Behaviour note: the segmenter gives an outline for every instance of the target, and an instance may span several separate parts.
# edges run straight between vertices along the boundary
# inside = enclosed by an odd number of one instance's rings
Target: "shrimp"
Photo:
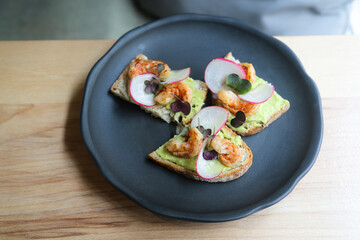
[[[227,139],[222,138],[218,135],[216,135],[212,140],[210,144],[214,149],[215,151],[219,153],[219,159],[221,163],[228,167],[232,167],[239,163],[242,159],[243,152],[241,148],[229,140]]]
[[[246,76],[246,79],[250,81],[252,85],[253,83],[254,85],[255,80],[255,76],[256,76],[255,70],[252,64],[250,63],[243,62],[245,63],[240,63],[240,65],[245,72]]]
[[[189,103],[191,103],[192,95],[192,89],[183,81],[179,82],[178,82],[170,84],[164,86],[160,92],[156,95],[154,99],[156,103],[163,105],[167,104],[177,96],[179,98],[183,101],[185,101]]]
[[[152,73],[156,75],[159,75],[160,78],[164,78],[168,77],[170,73],[170,69],[168,65],[161,61],[150,60],[146,60],[137,58],[131,62],[130,65],[128,74],[131,79],[135,76],[145,73],[151,72]],[[158,65],[161,64],[165,67],[164,68],[159,74],[158,70]]]
[[[246,116],[250,116],[256,113],[257,109],[259,108],[260,104],[255,104],[244,101],[243,101],[234,93],[232,91],[220,90],[217,95],[219,103],[235,116],[238,111],[243,111]]]
[[[181,142],[175,139],[171,140],[167,146],[166,145],[166,150],[173,154],[175,156],[189,158],[193,157],[199,154],[201,146],[203,139],[203,134],[196,128],[191,128],[186,135],[185,140],[184,142]]]

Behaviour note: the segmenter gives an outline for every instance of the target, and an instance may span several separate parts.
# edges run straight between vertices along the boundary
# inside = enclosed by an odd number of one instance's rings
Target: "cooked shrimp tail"
[[[183,101],[190,103],[191,103],[192,95],[192,89],[183,81],[179,82],[178,82],[170,84],[164,86],[160,92],[156,95],[154,99],[156,103],[163,105],[165,105],[174,99],[175,97],[176,96]]]
[[[191,128],[186,135],[184,141],[180,141],[176,139],[171,140],[166,147],[166,150],[170,152],[172,155],[180,157],[189,158],[196,156],[199,154],[201,146],[203,140],[203,136],[200,131],[196,128]]]
[[[133,77],[141,74],[150,72],[160,77],[160,78],[164,78],[168,77],[170,73],[170,69],[168,65],[161,61],[150,60],[146,60],[137,58],[133,60],[130,64],[129,71],[128,73],[130,78],[132,79]]]
[[[237,165],[242,159],[243,155],[243,152],[241,148],[234,143],[227,139],[222,138],[218,135],[216,135],[212,140],[210,144],[219,155],[219,159],[221,163],[228,167],[232,167]]]
[[[243,101],[234,93],[232,91],[226,90],[220,90],[217,95],[218,101],[221,105],[234,115],[239,111],[243,111],[244,112],[246,116],[250,116],[256,113],[260,105],[261,104],[255,104]]]
[[[255,83],[255,79],[256,75],[255,69],[252,64],[244,62],[242,63],[240,63],[240,65],[245,72],[246,76],[246,79],[250,81],[252,85],[253,84]]]

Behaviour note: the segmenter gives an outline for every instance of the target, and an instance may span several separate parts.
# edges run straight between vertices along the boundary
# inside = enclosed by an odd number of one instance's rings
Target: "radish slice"
[[[172,70],[167,78],[165,78],[163,83],[166,84],[168,84],[182,81],[183,80],[184,80],[190,76],[191,68],[184,68],[186,69],[176,70]]]
[[[206,129],[211,129],[213,132],[214,128],[216,132],[211,134],[216,135],[226,123],[229,115],[229,112],[225,109],[221,107],[215,106],[209,106],[211,107],[206,107],[204,108],[195,115],[191,123],[191,128],[195,128],[196,127],[200,124],[202,126]]]
[[[229,114],[229,113],[226,109],[216,106],[211,106],[204,108],[195,115],[191,123],[191,128],[197,127],[199,124],[206,129],[210,129],[215,131],[212,135],[216,135],[222,128],[226,124]],[[220,175],[223,170],[225,166],[215,159],[213,160],[208,160],[204,159],[203,154],[205,148],[211,140],[210,138],[206,138],[202,144],[201,149],[197,158],[196,165],[196,171],[200,177],[206,179],[210,179],[215,178]]]
[[[269,83],[267,83],[261,85],[245,94],[239,95],[237,96],[241,99],[248,102],[256,104],[259,104],[264,102],[271,98],[274,92],[274,86]]]
[[[205,160],[203,157],[203,153],[206,147],[211,139],[210,138],[206,138],[202,144],[196,163],[196,171],[200,177],[204,178],[205,179],[210,179],[215,178],[219,176],[223,170],[225,166],[215,159],[216,160]]]
[[[223,58],[215,58],[208,64],[205,70],[205,74],[204,79],[209,89],[214,93],[216,93],[221,90],[232,90],[232,89],[226,86],[226,77],[230,74],[234,73],[238,75],[240,78],[245,79],[246,75],[244,71],[241,66],[234,62]]]
[[[145,86],[146,88],[145,82],[146,80],[150,80],[154,77],[156,77],[157,76],[151,73],[145,73],[136,76],[130,81],[129,88],[129,92],[131,97],[137,104],[148,107],[151,107],[156,105],[154,98],[155,94],[147,93],[145,91]]]

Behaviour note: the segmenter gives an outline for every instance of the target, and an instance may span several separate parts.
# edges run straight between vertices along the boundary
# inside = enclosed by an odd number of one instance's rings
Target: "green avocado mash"
[[[175,139],[181,141],[185,138],[180,136],[175,136],[175,137],[171,139],[156,150],[156,153],[162,158],[172,162],[187,169],[195,172],[195,171],[197,156],[196,156],[192,158],[184,158],[175,156],[166,150],[166,146],[167,146],[170,140]],[[224,138],[228,139],[237,145],[241,145],[242,141],[240,136],[234,136],[225,131],[221,130],[219,130],[221,131],[217,134],[223,138]],[[232,168],[225,167],[224,170],[225,171],[232,169]],[[217,158],[216,161],[218,161]]]
[[[231,126],[230,122],[235,116],[230,113],[228,119],[227,124],[231,129],[242,132],[245,132],[247,129],[264,125],[272,115],[279,111],[282,108],[289,103],[287,100],[283,99],[280,95],[275,92],[274,92],[273,96],[267,101],[266,102],[261,104],[255,114],[246,118],[246,121],[252,121],[254,122],[249,122],[244,124],[238,128],[233,128],[235,127]],[[256,76],[256,78],[255,82],[252,87],[253,90],[255,88],[262,84],[266,83],[266,81]]]
[[[175,113],[174,118],[177,122],[181,122],[180,118],[181,116],[183,122],[189,119],[192,119],[197,112],[199,112],[204,104],[204,100],[206,96],[205,97],[204,92],[195,87],[197,83],[190,77],[186,79],[184,81],[189,85],[192,90],[191,108],[191,112],[187,115],[185,115],[181,112],[179,112]],[[170,109],[170,104],[177,100],[175,99],[166,105],[166,108]]]

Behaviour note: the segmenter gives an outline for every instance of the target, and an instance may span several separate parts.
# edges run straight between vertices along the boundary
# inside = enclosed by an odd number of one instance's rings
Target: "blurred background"
[[[186,12],[235,17],[245,21],[253,25],[271,35],[305,35],[360,34],[360,0],[248,0],[114,0],[0,0],[0,40],[24,40],[109,39],[116,39],[131,29],[165,16]]]

